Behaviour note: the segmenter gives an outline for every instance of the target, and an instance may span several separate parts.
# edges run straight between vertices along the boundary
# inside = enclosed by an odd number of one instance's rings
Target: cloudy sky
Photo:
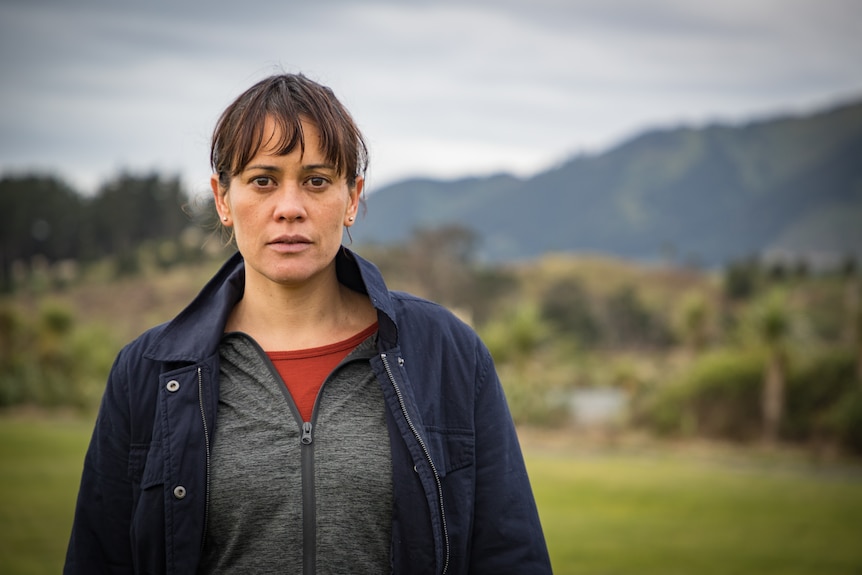
[[[578,153],[599,152],[647,128],[726,122],[808,111],[862,97],[862,4],[856,0],[593,0],[396,0],[299,2],[290,0],[179,2],[172,0],[0,0],[0,174],[49,169],[85,192],[122,170],[180,174],[191,191],[205,191],[208,184],[208,139],[217,116],[234,97],[260,78],[278,71],[299,72],[332,87],[355,116],[372,149],[369,190],[415,174],[450,178],[501,171],[528,175]]]

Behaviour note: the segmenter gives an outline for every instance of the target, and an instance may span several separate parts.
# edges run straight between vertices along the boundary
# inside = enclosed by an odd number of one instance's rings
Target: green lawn
[[[528,454],[530,472],[556,574],[636,574],[640,575],[707,574],[862,574],[862,476],[858,468],[816,468],[810,465],[740,459],[724,463],[688,457],[652,455],[603,455],[568,457]]]
[[[526,447],[528,463],[556,574],[733,574],[827,574],[862,573],[862,478],[859,467],[818,467],[737,454],[733,459],[695,458],[657,452],[650,455],[613,453],[575,454],[558,450],[534,450]],[[82,459],[91,428],[90,420],[0,417],[0,574],[59,574],[62,565]]]
[[[62,569],[84,454],[92,427],[92,421],[65,417],[49,420],[44,417],[32,418],[0,418],[0,573],[14,575],[58,574]]]

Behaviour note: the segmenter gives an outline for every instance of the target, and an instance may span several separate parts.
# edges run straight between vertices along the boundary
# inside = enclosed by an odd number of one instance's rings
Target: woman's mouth
[[[296,235],[287,235],[283,236],[280,236],[270,241],[267,246],[280,253],[284,253],[288,254],[293,253],[297,253],[306,250],[312,243],[310,239],[304,236]]]

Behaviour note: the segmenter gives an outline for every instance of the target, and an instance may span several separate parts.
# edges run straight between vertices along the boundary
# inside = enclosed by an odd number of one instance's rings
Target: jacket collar
[[[225,263],[190,304],[161,330],[158,336],[145,351],[144,357],[157,361],[197,363],[213,355],[218,349],[229,314],[244,293],[245,273],[244,261],[239,253],[235,253]],[[397,344],[397,331],[396,316],[390,293],[377,267],[343,246],[336,256],[336,270],[339,281],[353,290],[367,294],[378,313],[380,349],[387,349]]]

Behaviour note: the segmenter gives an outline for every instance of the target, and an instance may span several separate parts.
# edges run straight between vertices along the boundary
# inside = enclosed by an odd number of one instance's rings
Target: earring
[[[226,216],[222,216],[222,220],[226,222],[228,219],[228,217]]]
[[[355,218],[353,217],[355,216],[349,216],[348,219],[349,222],[353,222]]]

